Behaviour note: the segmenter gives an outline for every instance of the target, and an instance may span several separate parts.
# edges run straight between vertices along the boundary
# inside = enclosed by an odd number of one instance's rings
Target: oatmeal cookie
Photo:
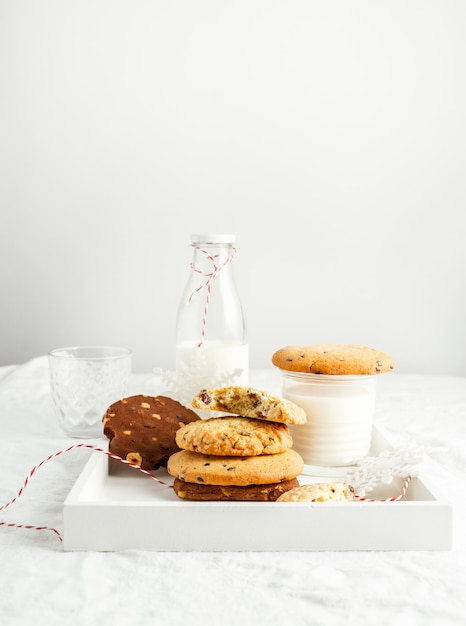
[[[237,416],[214,418],[192,422],[180,428],[176,434],[176,443],[182,449],[189,450],[206,454],[225,456],[251,456],[265,454],[274,454],[282,452],[292,447],[292,438],[288,426],[282,423],[265,421]]]
[[[278,502],[349,502],[354,500],[354,493],[352,488],[347,482],[335,482],[333,483],[319,483],[303,485],[286,492],[277,499]]]

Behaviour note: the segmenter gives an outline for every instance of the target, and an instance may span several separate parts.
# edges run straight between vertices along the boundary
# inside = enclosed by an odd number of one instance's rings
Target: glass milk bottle
[[[233,276],[233,260],[236,252],[234,235],[206,234],[192,235],[193,258],[190,275],[178,309],[176,337],[176,370],[178,379],[183,376],[196,385],[198,391],[204,388],[219,386],[248,384],[248,359],[249,355],[244,314]]]

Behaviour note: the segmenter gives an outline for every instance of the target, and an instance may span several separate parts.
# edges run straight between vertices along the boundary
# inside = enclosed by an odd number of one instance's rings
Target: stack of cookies
[[[300,455],[292,449],[292,439],[287,424],[303,424],[306,420],[305,411],[293,403],[255,388],[238,386],[202,390],[193,400],[193,408],[224,412],[225,417],[213,417],[192,422],[181,427],[176,434],[176,443],[181,450],[170,456],[167,466],[168,473],[175,477],[173,488],[178,497],[188,500],[275,501],[284,493],[299,486],[297,477],[301,474],[304,464]]]

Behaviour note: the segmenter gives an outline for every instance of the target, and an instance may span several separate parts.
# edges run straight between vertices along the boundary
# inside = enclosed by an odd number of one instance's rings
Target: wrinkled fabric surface
[[[453,506],[453,547],[450,551],[400,552],[149,552],[129,549],[118,552],[65,552],[54,532],[0,526],[0,622],[9,626],[53,624],[164,624],[284,624],[340,625],[463,626],[466,622],[465,596],[466,582],[466,383],[465,377],[401,375],[394,373],[379,377],[376,421],[400,444],[410,439],[434,449],[426,463],[425,478],[433,481]],[[53,415],[46,357],[40,357],[22,365],[0,368],[0,507],[15,497],[31,469],[46,457],[77,442],[64,436]],[[43,525],[63,531],[62,512],[64,500],[91,454],[91,450],[77,449],[58,457],[39,468],[18,500],[0,513],[0,522]],[[161,393],[156,375],[133,375],[130,393]],[[276,392],[280,386],[276,371],[251,371],[250,384]],[[85,441],[105,447],[104,439]],[[293,532],[284,527],[277,532]]]

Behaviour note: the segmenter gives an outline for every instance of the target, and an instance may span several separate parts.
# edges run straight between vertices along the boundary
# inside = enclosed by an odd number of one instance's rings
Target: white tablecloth
[[[122,624],[227,624],[360,625],[464,625],[466,621],[466,378],[434,377],[390,373],[379,377],[376,419],[400,444],[414,438],[418,443],[434,449],[422,470],[453,505],[453,547],[450,551],[406,552],[149,552],[134,550],[115,552],[66,552],[54,532],[0,526],[0,622],[8,626],[54,624]],[[48,456],[77,442],[64,436],[56,422],[52,410],[46,357],[40,357],[23,365],[0,368],[0,506],[13,499],[31,469]],[[40,466],[17,502],[0,512],[0,522],[52,527],[62,531],[62,512],[64,500],[93,451],[79,448]],[[133,375],[130,393],[158,394],[163,390],[156,375]],[[277,392],[277,371],[251,371],[250,384]],[[87,442],[106,447],[103,438]]]

